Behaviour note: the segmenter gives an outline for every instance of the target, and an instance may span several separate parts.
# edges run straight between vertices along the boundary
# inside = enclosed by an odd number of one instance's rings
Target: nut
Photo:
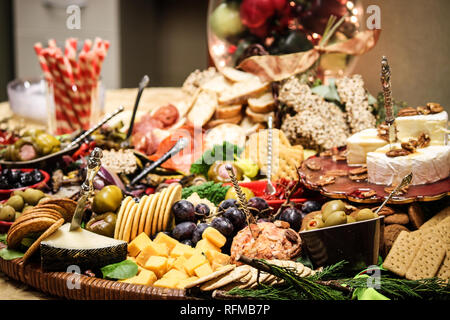
[[[444,109],[439,103],[428,103],[427,106],[430,110],[431,113],[434,114],[439,113],[445,110]]]
[[[398,112],[398,117],[409,116],[413,116],[418,115],[418,111],[414,108],[411,107],[407,107],[402,109]]]
[[[385,154],[389,157],[396,157],[405,156],[410,154],[410,152],[404,149],[394,149],[389,151]]]
[[[336,179],[336,177],[332,176],[321,176],[317,182],[317,185],[322,186],[323,186],[335,183]]]
[[[320,171],[322,168],[320,164],[320,163],[317,162],[319,161],[309,161],[305,163],[306,167],[311,170],[314,171]]]
[[[410,153],[414,153],[415,152],[415,148],[413,144],[414,143],[408,142],[403,142],[405,143],[401,143],[402,150],[403,149],[409,151]]]
[[[276,227],[284,229],[288,229],[290,228],[290,224],[288,222],[280,220],[276,220],[274,223]]]
[[[285,234],[286,238],[292,243],[298,243],[298,236],[296,232],[291,229],[286,229]]]
[[[409,185],[408,185],[404,187],[399,189],[394,195],[402,195],[407,193],[409,188]],[[396,185],[392,185],[394,186],[386,187],[384,190],[385,192],[389,194],[394,191],[397,186]]]
[[[339,155],[334,155],[333,154],[332,159],[334,162],[341,161],[345,161],[347,160],[346,156],[345,156],[341,154],[337,154]]]
[[[427,115],[431,113],[431,111],[429,107],[420,106],[416,108],[418,109],[417,110],[419,114],[423,115]]]
[[[361,166],[363,167],[356,168],[349,171],[349,174],[352,175],[358,175],[365,174],[369,171],[367,171],[367,166]]]
[[[365,180],[369,177],[368,176],[367,174],[361,174],[359,175],[349,175],[349,179],[353,181],[358,181]]]
[[[370,197],[376,196],[376,191],[375,191],[371,189],[370,190],[362,192],[361,193],[361,197],[365,199],[372,198]]]
[[[428,134],[422,133],[419,137],[417,141],[417,148],[424,148],[430,145],[431,140]]]
[[[347,176],[348,174],[346,170],[329,170],[331,171],[327,171],[326,175],[329,176],[333,176],[337,177],[342,176]]]
[[[392,208],[385,206],[378,212],[379,215],[388,216],[394,214],[395,212]],[[375,212],[377,211],[379,207],[377,207],[375,208],[371,209]]]

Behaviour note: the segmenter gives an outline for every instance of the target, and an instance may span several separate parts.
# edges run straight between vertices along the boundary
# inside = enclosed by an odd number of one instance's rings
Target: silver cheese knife
[[[102,151],[100,148],[96,147],[91,153],[88,159],[88,163],[87,172],[86,178],[84,182],[81,186],[80,197],[77,203],[77,206],[74,213],[69,230],[73,231],[81,227],[81,225],[85,209],[86,202],[91,195],[94,190],[93,180],[99,170],[101,166]]]
[[[272,151],[273,143],[273,120],[272,116],[268,116],[268,142],[267,149],[268,147],[267,154],[267,183],[265,191],[266,194],[271,195],[275,194],[276,190],[272,183],[271,179],[272,175],[272,165],[273,155]]]
[[[402,188],[406,187],[407,186],[412,182],[413,175],[412,171],[411,173],[404,177],[401,182],[388,196],[382,204],[376,211],[375,213],[378,215],[378,214],[381,210],[388,202],[393,196],[395,194]]]

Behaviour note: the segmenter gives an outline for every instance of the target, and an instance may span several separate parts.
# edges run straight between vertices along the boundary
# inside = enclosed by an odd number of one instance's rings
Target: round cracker
[[[152,235],[157,233],[158,225],[159,215],[162,210],[161,210],[166,197],[168,193],[169,187],[166,188],[162,190],[156,206],[155,211],[153,218],[151,232]]]
[[[129,203],[132,204],[129,211],[128,210],[127,218],[125,221],[124,226],[122,232],[122,240],[128,242],[130,242],[131,229],[133,222],[134,218],[138,205],[135,201]]]
[[[68,215],[67,217],[64,217],[65,221],[67,222],[71,221],[74,213],[77,206],[77,202],[71,199],[67,198],[58,198],[54,199],[50,198],[44,198],[39,201],[38,205],[51,204],[55,204],[65,209]]]
[[[58,216],[52,213],[42,212],[37,212],[37,213],[30,215],[26,215],[18,217],[15,222],[18,225],[23,222],[31,219],[44,217],[48,218],[53,219],[56,221],[64,217]]]
[[[163,224],[165,216],[167,211],[168,203],[169,199],[175,190],[176,184],[170,184],[167,189],[168,189],[163,201],[158,218],[157,229],[158,227],[157,232],[163,231]]]
[[[140,199],[140,200],[138,204],[136,213],[135,213],[131,229],[130,240],[131,241],[136,237],[138,233],[138,229],[140,221],[142,218],[142,214],[143,208],[146,202],[148,202],[149,197],[146,195]]]
[[[45,230],[55,223],[55,220],[50,218],[35,218],[23,222],[14,229],[10,229],[7,235],[7,240],[8,248],[17,248],[17,247],[25,236],[31,233],[41,232]]]
[[[118,213],[116,223],[114,235],[115,240],[116,239],[118,239],[120,227],[121,224],[123,219],[124,211],[127,205],[132,198],[133,197],[129,196],[122,201],[121,206]]]
[[[52,209],[42,208],[34,208],[30,210],[28,210],[21,215],[20,217],[33,216],[40,213],[45,213],[54,215],[57,219],[61,218],[65,218],[64,217],[61,213],[57,211]]]
[[[185,286],[185,290],[190,288],[195,287],[208,281],[212,280],[221,276],[229,273],[236,268],[236,265],[232,264],[228,265],[226,265],[218,269],[214,272],[208,275],[198,279],[192,282]]]
[[[55,204],[39,204],[33,208],[33,210],[42,209],[42,208],[45,209],[45,208],[54,210],[60,213],[63,219],[64,218],[65,220],[69,219],[70,220],[73,215],[69,214],[65,208],[59,205]]]
[[[145,227],[145,223],[147,218],[149,208],[154,196],[152,193],[151,195],[149,195],[142,208],[141,216],[140,216],[137,234],[138,235],[144,232]]]
[[[137,207],[137,205],[134,200],[128,203],[127,208],[126,208],[124,213],[124,217],[122,221],[119,237],[120,240],[122,240],[126,241],[125,238],[126,229],[129,227],[131,228],[132,215],[134,214],[135,210]],[[134,207],[134,212],[133,210]]]
[[[168,225],[169,221],[173,220],[172,208],[173,204],[178,201],[181,200],[182,194],[182,187],[180,184],[176,184],[173,191],[171,192],[170,196],[166,205],[166,208],[162,223],[162,230],[167,230]]]
[[[26,263],[30,257],[34,254],[39,247],[41,242],[56,231],[60,227],[64,224],[65,221],[64,218],[61,218],[52,225],[35,241],[33,243],[27,250],[24,255],[23,258],[24,263]]]
[[[148,235],[151,236],[152,234],[152,225],[154,217],[156,206],[158,202],[161,195],[161,193],[158,193],[154,194],[150,204],[149,203],[149,208],[147,212],[145,224],[144,228],[144,232]]]

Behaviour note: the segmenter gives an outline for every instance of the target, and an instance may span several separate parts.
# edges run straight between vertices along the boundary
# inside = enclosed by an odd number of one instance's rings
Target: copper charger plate
[[[388,194],[384,189],[389,186],[370,183],[366,179],[357,181],[351,180],[348,175],[344,176],[337,176],[335,182],[331,184],[323,186],[318,184],[319,178],[329,174],[336,170],[348,172],[359,167],[349,166],[345,160],[335,161],[330,157],[313,156],[304,161],[298,171],[303,184],[309,189],[318,191],[323,195],[329,198],[336,199],[346,199],[353,202],[360,203],[381,203],[387,198]],[[393,204],[405,204],[418,201],[436,201],[450,194],[450,177],[431,184],[410,186],[407,193],[393,196],[388,203]],[[316,171],[311,170],[306,166],[310,162],[314,162],[314,164],[320,165],[321,169]],[[369,198],[365,198],[360,194],[371,190],[375,191],[377,194]]]

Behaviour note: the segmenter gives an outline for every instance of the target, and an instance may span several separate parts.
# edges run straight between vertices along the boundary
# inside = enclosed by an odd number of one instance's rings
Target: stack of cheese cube
[[[219,231],[209,226],[203,233],[202,238],[197,244],[195,248],[189,246],[182,243],[162,232],[157,235],[153,241],[144,233],[137,236],[128,246],[128,259],[137,263],[139,267],[137,276],[119,281],[123,282],[145,285],[151,285],[159,287],[182,289],[188,284],[200,278],[207,276],[215,271],[219,268],[230,263],[230,256],[222,253],[220,248],[225,244],[226,239]]]

